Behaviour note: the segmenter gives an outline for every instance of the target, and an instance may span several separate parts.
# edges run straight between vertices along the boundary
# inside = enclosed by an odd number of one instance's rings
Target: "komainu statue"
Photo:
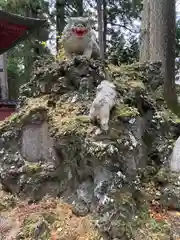
[[[97,88],[96,97],[93,102],[91,107],[90,110],[89,116],[92,121],[94,121],[96,117],[99,117],[100,119],[100,125],[102,130],[107,131],[109,127],[108,126],[110,114],[111,109],[115,106],[117,97],[117,94],[115,85],[111,82],[104,80],[99,84]]]
[[[62,34],[62,44],[64,48],[66,56],[71,59],[74,55],[83,55],[87,57],[89,60],[92,56],[92,58],[96,59],[100,57],[100,50],[96,37],[95,32],[92,28],[92,21],[90,18],[80,17],[71,17],[68,21],[67,25],[66,25]]]

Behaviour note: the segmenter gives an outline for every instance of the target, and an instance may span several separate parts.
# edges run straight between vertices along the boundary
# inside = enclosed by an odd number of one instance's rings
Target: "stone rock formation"
[[[118,97],[117,105],[111,110],[108,133],[96,134],[99,124],[93,125],[88,116],[90,107],[96,94],[96,88],[102,80],[106,80],[105,66],[98,60],[88,60],[83,57],[76,57],[72,60],[58,63],[50,59],[35,62],[35,69],[31,81],[21,87],[20,103],[16,114],[5,121],[0,125],[0,179],[3,189],[22,198],[28,198],[32,201],[39,201],[47,194],[53,197],[60,197],[73,206],[73,213],[79,216],[85,216],[89,213],[94,214],[96,225],[101,233],[105,234],[103,239],[131,239],[131,234],[139,236],[137,227],[132,234],[132,227],[136,222],[139,209],[146,198],[144,183],[148,184],[155,179],[159,183],[161,167],[168,167],[168,159],[172,150],[172,145],[179,135],[179,124],[176,117],[167,109],[162,96],[162,80],[160,76],[160,63],[133,64],[128,66],[116,67],[112,65],[108,67],[111,72],[113,82],[116,86]],[[164,196],[163,189],[169,182],[163,179],[162,197]],[[153,192],[150,199],[154,198]]]
[[[180,172],[180,137],[178,137],[177,141],[175,143],[172,154],[170,160],[170,166],[172,171],[175,172]]]

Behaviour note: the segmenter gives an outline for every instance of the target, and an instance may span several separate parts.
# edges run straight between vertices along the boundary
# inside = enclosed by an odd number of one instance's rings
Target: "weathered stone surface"
[[[153,181],[155,176],[162,165],[168,165],[168,159],[171,153],[173,141],[177,138],[179,126],[178,119],[167,108],[162,98],[162,80],[160,76],[160,63],[135,64],[121,67],[109,66],[118,95],[118,104],[112,109],[108,133],[97,134],[99,127],[99,123],[91,124],[88,115],[91,104],[94,99],[96,87],[106,77],[105,66],[100,62],[76,57],[72,61],[57,63],[51,61],[35,63],[36,68],[30,82],[21,87],[21,103],[16,114],[1,124],[0,129],[0,179],[4,189],[23,197],[27,197],[33,200],[39,200],[46,194],[63,197],[69,201],[74,206],[73,211],[77,216],[84,216],[91,212],[97,221],[96,223],[101,232],[106,233],[108,239],[131,239],[135,234],[140,213],[139,208],[144,204],[145,198],[142,193],[144,183]],[[160,195],[166,196],[162,186]],[[149,172],[147,166],[154,169]],[[139,177],[139,168],[143,169]]]
[[[170,158],[170,167],[172,171],[176,172],[180,172],[180,136],[176,141],[174,145],[174,146],[171,157]]]
[[[47,122],[43,122],[45,123],[34,123],[26,125],[23,129],[22,136],[22,155],[27,161],[32,162],[38,162],[42,160],[49,162],[57,162],[58,158],[53,146],[53,140],[49,135],[48,130],[48,126]]]
[[[160,190],[159,199],[161,204],[168,209],[175,210],[180,210],[180,177],[179,173],[175,173],[170,171],[170,169],[165,168],[161,168],[160,170],[155,177],[155,181],[157,184],[158,182],[160,187],[159,190]]]

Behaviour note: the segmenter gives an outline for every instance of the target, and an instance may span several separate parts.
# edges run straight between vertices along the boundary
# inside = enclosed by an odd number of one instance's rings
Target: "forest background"
[[[60,51],[58,42],[67,20],[71,16],[91,16],[95,21],[95,28],[98,37],[98,25],[100,17],[98,7],[99,2],[102,6],[101,16],[103,21],[102,28],[103,26],[103,51],[104,57],[108,62],[116,65],[133,63],[139,59],[139,46],[141,19],[141,15],[143,4],[142,0],[98,0],[100,1],[92,0],[42,0],[0,0],[0,8],[6,11],[24,16],[38,18],[43,18],[47,19],[47,23],[44,27],[33,34],[30,38],[8,51],[8,73],[9,95],[9,99],[18,99],[20,85],[29,81],[32,73],[33,62],[40,57],[42,58],[53,57]],[[176,1],[176,83],[179,83],[180,49],[180,0]]]

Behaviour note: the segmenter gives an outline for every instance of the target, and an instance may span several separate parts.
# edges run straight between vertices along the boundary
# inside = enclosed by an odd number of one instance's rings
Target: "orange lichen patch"
[[[91,219],[89,216],[83,217],[78,217],[73,214],[71,206],[63,202],[58,199],[45,198],[39,203],[30,205],[26,202],[18,202],[16,207],[9,212],[4,212],[4,218],[2,218],[2,224],[0,221],[0,234],[7,234],[3,236],[7,237],[10,232],[14,232],[15,236],[20,233],[23,239],[34,240],[34,233],[36,229],[39,222],[43,222],[47,225],[43,236],[44,237],[40,236],[45,240],[49,239],[54,240],[95,240],[99,239],[99,235],[97,231],[93,227]],[[3,239],[9,239],[5,238]]]
[[[51,240],[58,240],[58,233],[56,231],[52,231],[51,234]]]
[[[75,216],[72,212],[72,207],[67,204],[59,204],[56,209],[56,212],[59,217],[58,216],[59,221],[56,221],[54,225],[54,229],[56,229],[56,237],[57,235],[59,240],[67,240],[65,239],[74,240],[74,239],[81,240],[87,240],[94,239],[94,237],[98,235],[97,234],[93,229],[93,228],[90,217],[79,217]],[[55,237],[55,232],[54,235]]]
[[[156,201],[153,201],[149,210],[149,213],[151,217],[157,221],[164,221],[168,219],[167,213],[165,209],[163,209],[161,205]]]
[[[167,215],[164,213],[157,213],[157,212],[152,210],[151,208],[149,211],[150,216],[156,220],[157,221],[163,221],[168,219]]]
[[[43,213],[47,211],[50,213],[51,212],[56,208],[57,202],[54,200],[50,200],[52,201],[44,201],[38,204],[34,204],[28,205],[25,201],[24,203],[20,203],[14,210],[13,208],[12,216],[16,216],[16,217],[19,221],[23,221],[25,218],[31,214],[36,213],[36,214],[41,213]]]

